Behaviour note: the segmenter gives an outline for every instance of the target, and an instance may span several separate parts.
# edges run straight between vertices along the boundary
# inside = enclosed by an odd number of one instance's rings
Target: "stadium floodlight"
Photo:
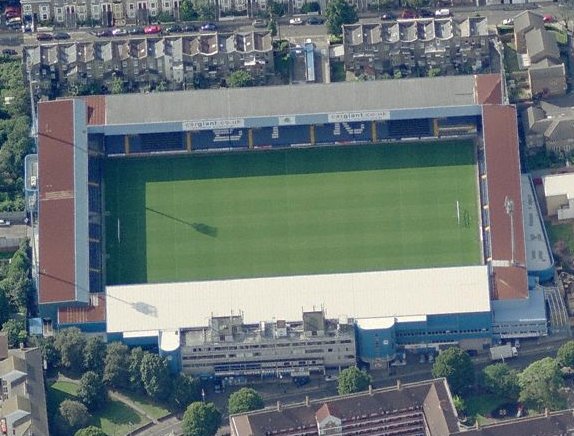
[[[511,265],[515,265],[515,247],[514,224],[514,201],[506,195],[504,205],[506,212],[510,217],[511,244]]]

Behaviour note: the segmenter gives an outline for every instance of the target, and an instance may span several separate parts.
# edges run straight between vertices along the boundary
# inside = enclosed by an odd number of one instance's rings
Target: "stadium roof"
[[[106,113],[105,124],[155,123],[205,119],[229,119],[249,117],[267,117],[281,115],[308,114],[336,112],[424,108],[448,106],[475,105],[475,76],[462,76],[357,82],[348,82],[325,84],[311,84],[304,86],[289,86],[234,88],[214,90],[169,92],[146,94],[112,95],[106,96],[105,109]]]
[[[300,319],[303,311],[324,309],[329,317],[347,316],[359,318],[480,312],[490,311],[488,270],[486,266],[476,266],[339,274],[298,276],[154,284],[115,286],[107,287],[107,332],[122,332],[200,327],[207,325],[209,316],[225,316],[242,313],[245,323],[258,323],[263,320],[277,319],[294,320]]]

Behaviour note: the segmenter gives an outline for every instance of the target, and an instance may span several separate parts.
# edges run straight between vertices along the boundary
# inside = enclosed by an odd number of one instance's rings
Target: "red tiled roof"
[[[106,120],[106,113],[105,96],[89,96],[84,98],[85,101],[88,107],[87,113],[88,117],[87,123],[90,125],[101,125],[105,124]]]
[[[105,295],[105,293],[93,294],[92,293],[89,306],[77,307],[60,307],[58,310],[58,322],[60,325],[65,324],[86,323],[93,322],[101,322],[105,321],[106,307]]]
[[[484,138],[487,174],[488,200],[492,252],[492,256],[495,263],[495,280],[493,293],[495,298],[500,299],[524,298],[528,297],[527,280],[527,275],[525,267],[525,251],[524,232],[522,218],[522,209],[516,111],[513,106],[493,105],[484,105],[483,111]],[[513,217],[514,227],[514,265],[506,267],[501,265],[505,262],[511,263],[512,257],[511,217],[506,211],[505,202],[507,198],[513,201],[514,207]]]
[[[75,296],[75,232],[74,209],[74,163],[73,100],[61,100],[38,104],[39,124],[38,128],[39,170],[39,211],[41,219],[39,221],[39,262],[40,266],[39,287],[39,303],[44,303],[73,300]]]
[[[502,98],[502,89],[501,78],[499,74],[487,74],[485,75],[479,75],[475,76],[475,99],[478,104],[499,104],[503,103]]]

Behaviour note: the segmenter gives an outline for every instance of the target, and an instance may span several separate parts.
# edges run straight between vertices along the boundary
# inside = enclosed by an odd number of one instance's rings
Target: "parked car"
[[[2,50],[2,54],[8,56],[13,56],[18,54],[16,50],[8,48]]]
[[[430,18],[434,16],[434,13],[430,10],[426,8],[423,8],[419,10],[419,16],[425,18]]]
[[[0,219],[0,227],[7,227],[11,226],[11,222],[7,220]]]
[[[554,16],[552,15],[547,14],[543,16],[543,22],[546,23],[552,23],[556,21]]]
[[[100,37],[108,37],[113,36],[112,30],[110,29],[103,29],[95,32],[95,36]]]
[[[161,33],[162,29],[160,25],[149,25],[144,28],[144,33],[147,34],[157,34]]]
[[[388,12],[381,14],[380,19],[383,20],[394,20],[397,18],[395,14],[391,12]]]
[[[36,35],[36,39],[39,41],[49,41],[53,39],[53,35],[49,33],[39,33]]]
[[[252,26],[256,28],[263,28],[267,27],[267,20],[263,19],[257,19],[252,22]]]
[[[508,19],[503,19],[502,21],[502,25],[505,25],[510,26],[514,24],[513,18],[506,18]]]
[[[304,24],[303,20],[299,17],[294,17],[289,20],[289,24],[292,25],[300,25]]]
[[[217,30],[217,26],[213,23],[208,22],[203,24],[200,29],[202,31],[215,31]]]
[[[112,31],[112,35],[115,36],[123,36],[128,34],[127,29],[123,28],[114,28]]]
[[[53,38],[57,40],[65,40],[70,39],[70,34],[69,34],[65,32],[57,32],[53,34]]]
[[[183,23],[181,26],[182,32],[195,32],[197,31],[197,27],[195,25],[188,23]]]
[[[144,28],[140,26],[136,26],[134,27],[130,27],[126,29],[126,30],[129,35],[133,35],[144,34]]]
[[[170,25],[164,29],[165,33],[170,34],[176,33],[180,33],[182,32],[182,28],[179,24],[175,24],[175,23]]]
[[[405,19],[413,19],[417,17],[417,15],[415,11],[409,10],[408,9],[402,11],[400,18]]]
[[[435,16],[438,17],[449,17],[451,14],[450,10],[446,8],[442,8],[444,9],[439,9],[435,11]]]
[[[310,25],[319,25],[323,24],[324,20],[322,18],[315,16],[311,16],[313,17],[308,18],[306,22]]]
[[[8,26],[16,24],[21,26],[22,20],[19,16],[15,16],[17,17],[10,18],[6,20],[6,23]]]

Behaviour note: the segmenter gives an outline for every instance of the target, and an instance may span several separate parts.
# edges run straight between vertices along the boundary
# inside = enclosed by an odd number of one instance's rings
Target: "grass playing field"
[[[118,284],[362,271],[480,264],[480,242],[477,221],[478,209],[473,142],[402,143],[401,144],[300,149],[186,156],[107,160],[105,180],[106,188],[107,284]],[[458,224],[456,201],[461,205]]]

